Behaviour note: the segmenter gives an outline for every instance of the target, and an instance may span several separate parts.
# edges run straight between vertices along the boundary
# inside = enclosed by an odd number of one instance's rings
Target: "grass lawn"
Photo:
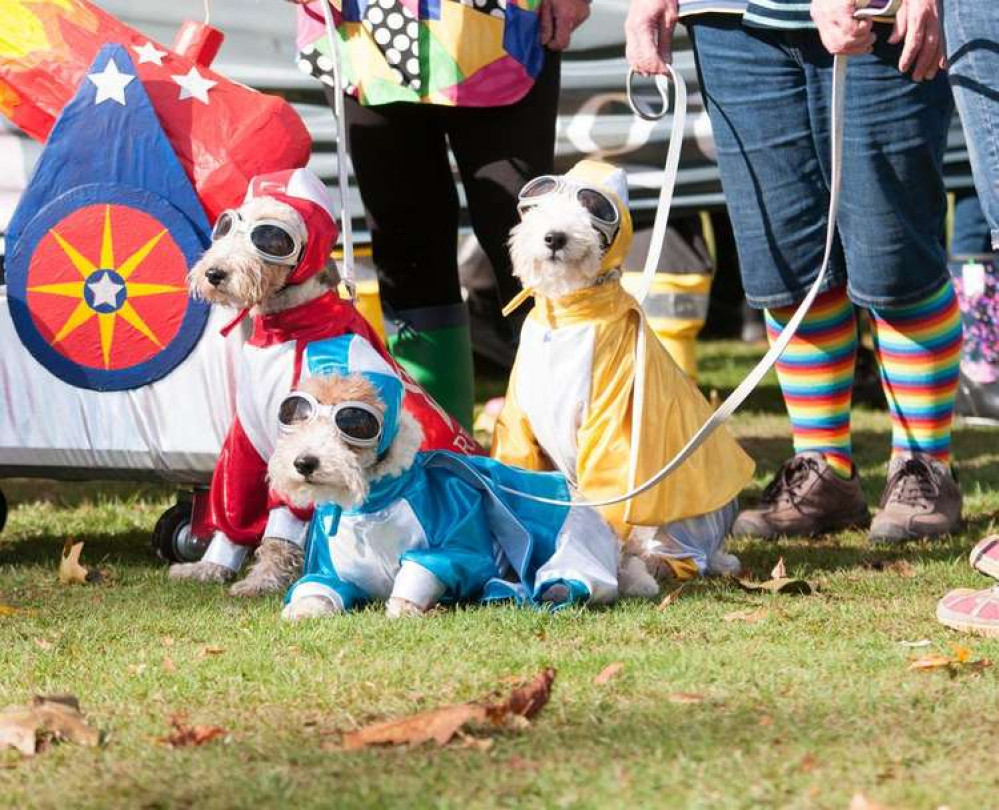
[[[753,573],[765,575],[782,555],[791,573],[817,581],[821,593],[807,597],[752,596],[720,581],[697,585],[664,611],[635,601],[604,611],[574,610],[555,615],[505,608],[453,610],[422,621],[388,622],[378,610],[293,627],[278,621],[279,600],[234,601],[221,588],[171,585],[148,549],[147,535],[170,497],[168,491],[12,483],[5,487],[14,507],[0,546],[0,602],[32,611],[0,616],[0,705],[24,702],[37,693],[73,692],[110,739],[99,750],[60,745],[30,760],[0,752],[0,805],[14,807],[214,808],[219,807],[538,807],[847,808],[856,792],[891,808],[982,808],[999,806],[999,742],[997,672],[909,671],[910,658],[965,643],[978,656],[999,659],[999,642],[963,638],[935,624],[934,602],[949,587],[986,585],[965,561],[972,543],[990,529],[999,511],[999,433],[960,427],[956,444],[966,498],[967,527],[958,537],[888,552],[869,549],[862,534],[845,533],[818,541],[742,542],[733,547]],[[529,729],[493,734],[491,746],[339,751],[339,734],[363,723],[484,695],[513,675],[529,676],[548,664],[558,669],[551,701]],[[751,501],[790,449],[786,420],[772,379],[735,421],[735,430],[761,465]],[[855,441],[866,491],[874,503],[884,482],[888,419],[883,412],[859,411]],[[757,353],[736,343],[703,346],[702,383],[725,392],[742,376]],[[84,562],[110,568],[114,581],[96,586],[60,586],[55,577],[60,548],[68,535],[85,540]],[[186,712],[191,722],[221,725],[229,735],[201,747],[171,749],[159,743],[176,712]],[[593,680],[611,662],[623,662],[622,674],[602,686]],[[735,611],[752,612],[758,621],[725,621]],[[704,696],[700,703],[675,702],[685,692]],[[899,642],[930,639],[929,648],[912,649]]]

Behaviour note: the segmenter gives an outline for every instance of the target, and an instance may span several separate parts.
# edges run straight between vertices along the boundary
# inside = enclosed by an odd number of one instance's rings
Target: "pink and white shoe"
[[[960,589],[951,591],[938,602],[936,615],[939,623],[956,630],[989,637],[999,637],[999,585],[984,590]]]
[[[972,567],[984,574],[999,580],[999,535],[991,535],[979,541],[970,553],[969,560]]]

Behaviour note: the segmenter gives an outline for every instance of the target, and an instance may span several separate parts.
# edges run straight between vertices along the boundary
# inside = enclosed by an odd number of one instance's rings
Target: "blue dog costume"
[[[565,477],[558,473],[533,473],[513,468],[488,458],[463,456],[445,451],[418,451],[411,466],[399,475],[372,480],[367,500],[359,508],[345,509],[333,503],[317,504],[309,533],[304,575],[290,590],[285,601],[292,603],[309,595],[327,598],[346,611],[371,601],[399,597],[425,608],[431,604],[511,599],[536,603],[550,586],[563,584],[569,602],[610,603],[618,597],[619,540],[597,511],[584,507],[543,505],[508,492],[505,488],[569,502],[570,494]],[[346,335],[308,345],[303,360],[302,376],[363,375],[377,390],[386,410],[378,454],[387,453],[398,433],[404,387],[394,370],[358,335]]]

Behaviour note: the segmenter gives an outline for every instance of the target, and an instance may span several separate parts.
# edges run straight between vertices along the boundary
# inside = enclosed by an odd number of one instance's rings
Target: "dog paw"
[[[266,538],[255,552],[254,562],[245,578],[231,587],[229,591],[231,596],[245,598],[285,592],[300,575],[303,561],[302,548],[283,540]]]
[[[385,611],[388,618],[394,619],[415,616],[423,616],[428,612],[411,601],[398,597],[391,597],[387,600]]]
[[[645,561],[637,556],[626,555],[622,557],[619,567],[618,576],[620,594],[625,597],[637,597],[649,599],[657,597],[660,591],[660,584],[650,571]]]
[[[201,561],[190,563],[180,563],[169,566],[169,579],[176,581],[191,581],[209,583],[224,583],[232,580],[236,572],[222,565],[206,561]]]
[[[331,600],[321,596],[305,596],[293,601],[284,607],[281,614],[282,619],[288,621],[295,621],[342,613],[342,609]]]

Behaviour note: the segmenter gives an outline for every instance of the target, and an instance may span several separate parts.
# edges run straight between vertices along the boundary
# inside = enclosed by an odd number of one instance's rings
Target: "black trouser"
[[[544,68],[527,96],[512,105],[486,108],[466,108],[400,103],[365,107],[349,97],[346,104],[349,143],[354,169],[372,236],[373,259],[378,271],[382,299],[392,311],[452,305],[462,302],[457,265],[458,196],[448,157],[448,146],[454,156],[466,195],[472,228],[493,267],[501,300],[507,301],[521,289],[512,275],[507,243],[511,228],[517,223],[516,196],[527,179],[553,171],[557,105],[560,83],[560,55],[547,52]]]

